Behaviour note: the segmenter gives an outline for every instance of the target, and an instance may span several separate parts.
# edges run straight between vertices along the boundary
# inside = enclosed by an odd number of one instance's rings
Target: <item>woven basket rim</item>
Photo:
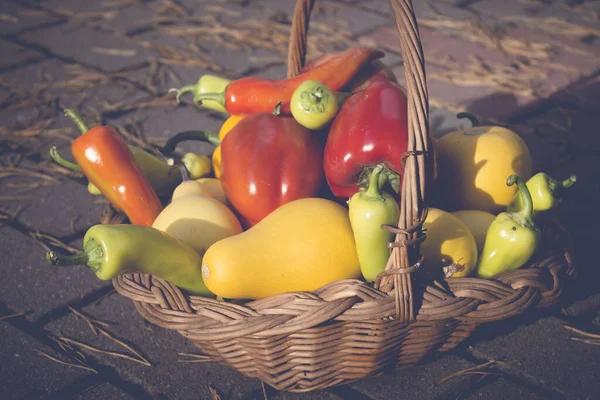
[[[118,293],[133,300],[139,308],[142,304],[153,305],[152,311],[141,312],[149,321],[163,327],[180,331],[187,337],[186,330],[197,331],[207,324],[214,330],[219,324],[217,320],[208,324],[198,323],[202,319],[211,319],[202,313],[205,309],[230,315],[221,321],[223,326],[230,326],[232,321],[239,320],[248,323],[266,316],[274,315],[277,309],[291,318],[282,318],[281,325],[295,317],[302,314],[302,306],[296,311],[286,309],[286,304],[301,303],[310,308],[321,303],[331,303],[354,296],[356,301],[338,306],[332,317],[331,310],[324,311],[326,315],[316,317],[307,325],[313,327],[330,320],[359,320],[394,319],[395,311],[394,291],[387,293],[374,288],[372,284],[358,279],[350,279],[333,282],[311,292],[288,292],[257,300],[236,301],[215,299],[188,294],[172,284],[159,278],[141,273],[125,273],[113,278],[113,285]],[[459,318],[471,318],[480,323],[497,321],[525,311],[529,306],[546,307],[553,305],[558,301],[563,288],[563,281],[575,275],[571,235],[557,219],[547,221],[548,227],[556,231],[554,243],[564,246],[551,246],[554,251],[547,251],[522,268],[512,271],[505,272],[491,279],[483,279],[475,277],[451,278],[418,282],[417,299],[421,304],[421,308],[417,309],[415,321],[406,321],[407,325],[421,321],[441,321]],[[273,326],[261,330],[259,323],[255,332],[249,335],[267,336],[284,334]],[[198,340],[224,340],[224,336],[218,335],[213,338],[206,336]],[[525,308],[519,301],[530,300],[534,302]],[[298,331],[305,328],[296,326],[291,331]],[[373,312],[372,308],[380,308],[379,313]],[[430,304],[424,305],[425,297]],[[190,314],[195,317],[193,323]]]

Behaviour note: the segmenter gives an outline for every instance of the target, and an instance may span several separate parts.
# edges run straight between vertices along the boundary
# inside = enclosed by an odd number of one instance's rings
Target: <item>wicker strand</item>
[[[408,148],[401,161],[405,166],[401,195],[402,200],[395,243],[386,269],[403,269],[415,264],[418,258],[419,243],[423,240],[421,229],[423,218],[427,211],[426,204],[426,171],[424,159],[427,155],[429,130],[428,113],[428,100],[423,51],[420,41],[416,18],[410,0],[390,0],[398,29],[401,47],[405,62],[406,87],[408,102]],[[395,274],[391,276],[385,276],[377,282],[380,289],[387,292],[393,290],[396,303],[396,317],[403,321],[413,321],[415,317],[411,277],[406,274]]]
[[[289,46],[288,49],[288,66],[287,77],[289,78],[296,77],[304,65],[306,57],[307,47],[307,35],[309,24],[309,17],[315,2],[315,0],[298,0],[295,9],[293,19]]]

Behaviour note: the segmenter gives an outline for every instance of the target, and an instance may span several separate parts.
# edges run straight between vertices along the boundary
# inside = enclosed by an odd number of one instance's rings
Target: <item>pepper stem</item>
[[[466,118],[471,122],[473,127],[477,127],[482,125],[481,124],[477,117],[471,113],[467,112],[462,112],[457,114],[457,118],[460,119]]]
[[[219,136],[217,132],[197,131],[183,131],[169,138],[166,143],[162,148],[161,152],[165,154],[171,154],[175,149],[178,143],[185,141],[191,140],[202,141],[210,143],[218,147],[221,143]]]
[[[331,90],[323,85],[303,90],[300,94],[300,107],[305,110],[311,113],[322,113],[325,109],[330,100],[330,98],[335,96]]]
[[[368,186],[364,193],[370,197],[380,199],[382,198],[380,190],[380,187],[384,185],[386,180],[387,180],[386,175],[382,175],[383,170],[384,170],[383,166],[379,165],[372,169],[369,179]]]
[[[533,201],[529,190],[527,186],[525,181],[516,174],[512,174],[507,181],[507,185],[510,186],[514,185],[516,182],[521,197],[522,205],[521,210],[516,213],[522,217],[524,221],[533,224]]]
[[[77,254],[69,256],[60,256],[53,251],[48,251],[46,254],[46,261],[52,265],[64,267],[73,266],[83,265],[87,265],[89,259],[88,255],[84,252]]]
[[[96,272],[101,268],[103,255],[102,246],[93,239],[91,239],[86,242],[82,253],[69,256],[60,256],[53,251],[48,251],[46,254],[46,261],[52,265],[64,267],[76,266],[81,265],[85,265],[93,271]]]
[[[569,178],[559,183],[560,186],[564,189],[564,188],[568,188],[572,186],[576,183],[576,175],[571,175]]]
[[[55,146],[51,146],[49,153],[52,159],[58,164],[64,167],[73,171],[79,172],[83,172],[82,171],[81,167],[77,164],[73,162],[67,160],[62,157]]]
[[[73,121],[78,128],[80,130],[81,134],[85,134],[89,129],[88,125],[84,122],[81,116],[73,109],[68,108],[70,109],[65,109],[64,112],[65,116],[66,116]]]
[[[198,84],[192,84],[190,85],[186,85],[178,89],[176,88],[171,88],[168,92],[168,93],[175,92],[176,94],[176,100],[178,104],[180,103],[180,99],[183,94],[191,92],[195,96],[197,95],[198,91]]]
[[[278,101],[274,109],[273,114],[273,115],[278,116],[281,114],[281,106],[282,102],[280,101]]]

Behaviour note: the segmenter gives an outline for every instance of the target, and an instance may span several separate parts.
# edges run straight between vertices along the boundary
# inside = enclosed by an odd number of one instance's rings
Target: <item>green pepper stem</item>
[[[176,98],[177,103],[180,103],[180,99],[183,94],[189,93],[193,93],[193,102],[199,105],[201,105],[204,100],[210,100],[215,102],[224,107],[226,106],[225,101],[226,92],[200,93],[200,82],[190,85],[186,85],[178,89],[174,88],[170,89],[169,93],[173,92],[177,93]]]
[[[81,265],[85,265],[93,271],[96,272],[102,267],[103,251],[102,247],[95,239],[90,239],[85,244],[82,253],[69,256],[60,256],[51,250],[46,253],[46,258],[47,262],[53,265],[64,267],[76,266]]]
[[[477,117],[471,113],[467,112],[462,112],[457,114],[457,118],[460,119],[466,118],[471,122],[473,127],[477,127],[482,125],[481,124]]]
[[[169,138],[166,143],[161,150],[162,153],[167,154],[171,154],[175,149],[177,145],[181,142],[191,140],[202,141],[210,143],[218,147],[221,143],[219,136],[217,132],[197,131],[183,131]]]
[[[194,97],[198,94],[199,86],[199,84],[193,84],[189,85],[186,85],[178,89],[176,88],[171,88],[168,92],[168,93],[175,92],[176,94],[176,100],[178,104],[180,103],[180,99],[182,94],[189,93],[193,93]]]
[[[281,112],[281,106],[282,102],[280,101],[278,101],[274,109],[273,114],[273,115],[278,116],[280,116]]]
[[[67,117],[73,121],[78,128],[80,130],[81,134],[85,134],[89,129],[88,125],[84,122],[81,116],[73,109],[65,109],[64,113]]]
[[[66,267],[82,265],[87,265],[89,259],[88,255],[84,252],[77,254],[69,256],[60,256],[53,251],[48,251],[46,254],[46,261],[52,265]]]
[[[193,100],[195,104],[201,105],[203,101],[208,100],[214,101],[215,102],[224,107],[226,107],[225,94],[225,92],[221,92],[217,93],[196,93],[194,96]]]
[[[325,110],[329,102],[337,99],[335,95],[326,85],[321,84],[315,87],[305,89],[300,92],[299,104],[301,108],[308,112],[316,114],[323,113]],[[332,100],[331,97],[335,98]]]
[[[508,186],[513,186],[516,182],[521,197],[522,203],[522,207],[520,211],[515,213],[519,215],[527,222],[533,224],[533,201],[529,190],[527,186],[525,181],[517,175],[513,174],[508,178],[507,183]]]
[[[52,159],[58,164],[70,170],[78,172],[82,172],[82,171],[81,167],[77,164],[73,162],[67,160],[62,157],[55,146],[51,146],[49,153]]]
[[[568,188],[572,186],[576,183],[576,175],[571,175],[569,178],[559,183],[559,184],[563,189]]]
[[[382,165],[377,165],[372,171],[369,177],[369,181],[367,189],[366,188],[365,193],[370,197],[383,200],[380,190],[380,187],[384,185],[387,178],[382,173],[384,169]],[[380,180],[380,177],[383,178],[383,181]]]

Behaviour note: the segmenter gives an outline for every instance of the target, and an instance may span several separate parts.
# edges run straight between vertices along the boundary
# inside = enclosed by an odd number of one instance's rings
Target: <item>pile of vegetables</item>
[[[52,147],[51,156],[63,166],[81,171],[89,181],[89,193],[102,196],[129,218],[129,224],[92,226],[85,235],[82,253],[67,257],[48,251],[47,261],[57,266],[86,265],[101,279],[106,280],[131,270],[156,275],[193,294],[231,299],[256,299],[291,291],[311,291],[336,280],[355,279],[374,281],[387,265],[393,234],[384,226],[397,224],[404,167],[401,159],[408,145],[407,92],[381,61],[382,51],[361,47],[324,55],[308,63],[296,78],[271,80],[248,77],[233,81],[206,74],[195,84],[176,89],[177,98],[192,92],[194,103],[229,115],[218,132],[186,131],[169,138],[161,153],[171,157],[182,140],[204,140],[216,146],[211,158],[187,152],[177,163],[126,144],[118,132],[108,125],[89,128],[74,110],[65,111],[83,133],[70,146],[74,162],[66,160]],[[437,166],[435,185],[440,205],[430,209],[423,226],[427,238],[422,244],[422,271],[433,276],[490,278],[525,265],[540,246],[542,236],[535,218],[560,204],[560,191],[575,183],[574,176],[561,183],[542,173],[532,176],[532,160],[526,145],[514,131],[496,126],[481,126],[468,114],[474,127],[451,133],[434,142]]]

